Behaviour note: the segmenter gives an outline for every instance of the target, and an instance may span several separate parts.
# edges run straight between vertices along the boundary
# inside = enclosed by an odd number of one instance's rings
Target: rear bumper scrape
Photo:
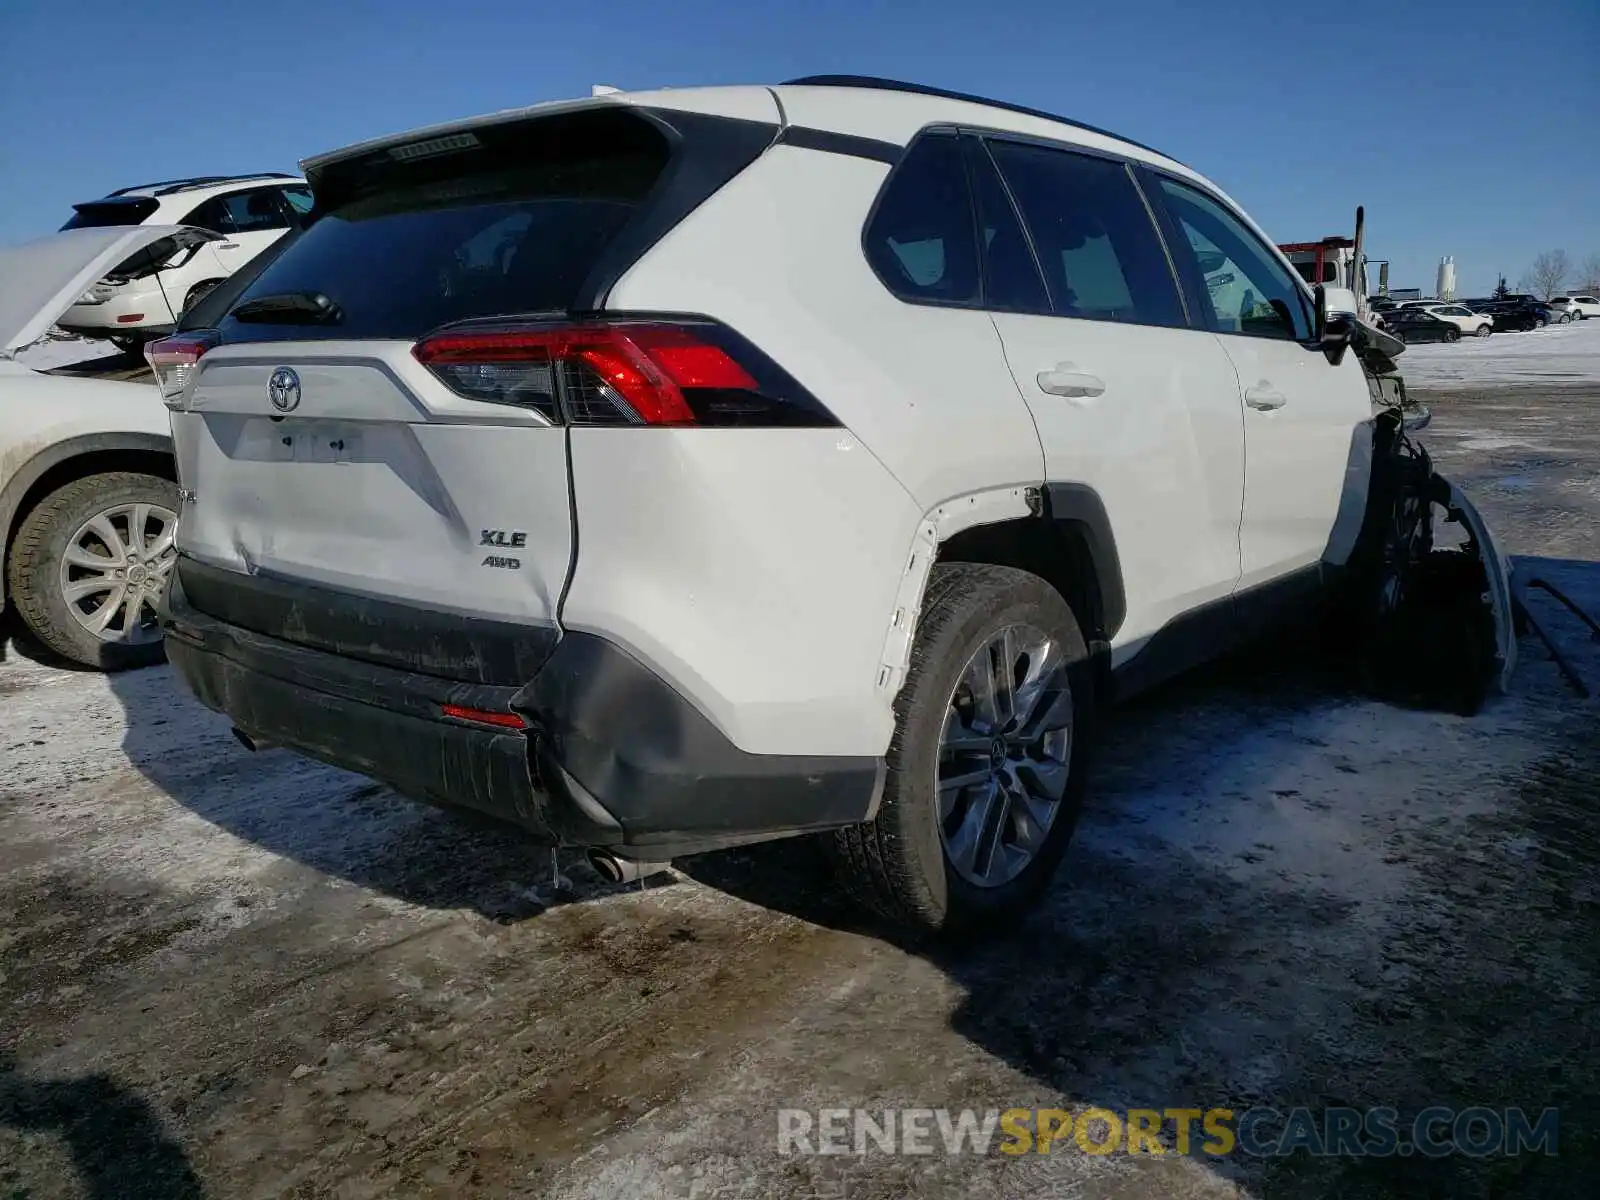
[[[412,798],[447,807],[465,807],[514,823],[544,843],[648,851],[655,860],[775,837],[854,824],[873,816],[883,785],[882,759],[745,754],[667,682],[619,647],[590,633],[568,633],[529,683],[520,688],[453,681],[292,643],[225,622],[197,609],[184,587],[185,561],[175,574],[166,615],[169,659],[196,696],[258,742],[292,748],[313,758],[384,781]],[[442,716],[444,704],[522,714],[528,733],[487,728]],[[387,637],[404,637],[402,625],[384,631]]]

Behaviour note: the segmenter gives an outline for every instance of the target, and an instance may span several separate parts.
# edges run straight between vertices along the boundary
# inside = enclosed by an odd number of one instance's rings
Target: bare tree
[[[1580,264],[1575,274],[1576,288],[1586,295],[1600,295],[1600,253],[1591,253]]]
[[[1565,250],[1558,249],[1541,253],[1521,279],[1521,288],[1547,300],[1559,293],[1565,282],[1572,272],[1571,258]]]

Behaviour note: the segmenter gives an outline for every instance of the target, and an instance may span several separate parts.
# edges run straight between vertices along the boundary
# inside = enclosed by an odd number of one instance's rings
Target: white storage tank
[[[1448,301],[1454,300],[1456,291],[1456,276],[1453,255],[1442,258],[1438,268],[1436,287],[1436,295],[1438,299]]]

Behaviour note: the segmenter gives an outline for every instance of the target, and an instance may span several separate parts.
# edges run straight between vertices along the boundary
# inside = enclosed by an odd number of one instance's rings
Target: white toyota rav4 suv
[[[301,177],[272,173],[248,176],[210,176],[124,188],[101,199],[77,204],[63,230],[146,225],[185,225],[121,263],[91,287],[61,316],[60,326],[82,336],[107,339],[127,349],[172,330],[179,316],[203,295],[287,232],[313,204],[311,194]]]
[[[1301,603],[1349,553],[1366,496],[1374,405],[1360,362],[1319,340],[1330,319],[1270,239],[1203,176],[1150,148],[1044,113],[888,81],[823,76],[780,86],[610,94],[421,129],[308,160],[317,206],[309,223],[205,299],[179,334],[148,349],[172,414],[183,500],[167,652],[190,687],[255,746],[282,745],[377,777],[416,797],[502,815],[549,843],[580,846],[617,878],[685,852],[828,829],[847,873],[885,911],[924,928],[983,925],[1031,901],[1061,858],[1077,815],[1090,713],[1232,645],[1279,607]]]

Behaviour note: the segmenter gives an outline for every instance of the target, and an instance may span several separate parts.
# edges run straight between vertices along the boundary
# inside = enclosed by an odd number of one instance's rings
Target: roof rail
[[[149,191],[155,195],[164,195],[191,189],[244,180],[274,178],[299,178],[289,173],[274,171],[266,171],[237,175],[218,175],[189,177],[128,186],[109,193],[107,197],[122,196],[139,191]]]
[[[808,76],[783,81],[783,86],[821,86],[869,89],[909,93],[967,102],[1052,121],[1118,140],[1170,159],[1170,155],[1120,134],[1049,112],[963,92],[871,76],[830,74]]]

